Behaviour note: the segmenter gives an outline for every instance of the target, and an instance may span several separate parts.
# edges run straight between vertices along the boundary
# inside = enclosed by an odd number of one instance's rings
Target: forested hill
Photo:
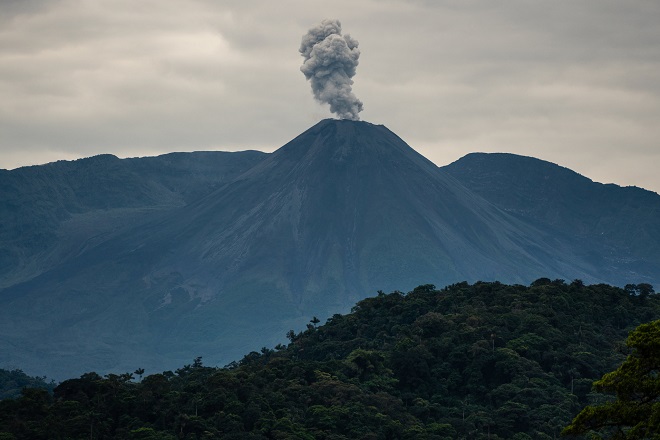
[[[481,282],[471,285],[463,282],[438,290],[428,284],[408,293],[381,293],[358,303],[349,315],[335,315],[320,327],[314,317],[303,334],[288,333],[291,344],[248,354],[241,361],[224,368],[205,367],[200,359],[173,372],[137,377],[127,373],[102,377],[92,372],[59,384],[52,396],[43,390],[27,390],[21,399],[0,401],[0,438],[33,439],[95,438],[168,439],[457,439],[554,439],[584,405],[604,398],[591,393],[591,382],[614,368],[624,359],[626,334],[638,325],[660,317],[660,298],[649,285],[629,285],[626,289],[558,280],[540,279],[528,286]]]
[[[32,377],[27,375],[22,371],[17,369],[9,370],[0,369],[0,400],[8,398],[20,397],[22,389],[27,388],[40,388],[52,391],[56,384],[53,381],[47,382],[45,377]]]

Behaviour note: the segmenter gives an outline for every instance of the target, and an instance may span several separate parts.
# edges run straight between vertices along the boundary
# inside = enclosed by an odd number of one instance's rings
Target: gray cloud
[[[353,0],[302,0],[221,2],[210,0],[146,0],[136,3],[130,0],[0,0],[0,169],[105,153],[126,157],[177,151],[257,149],[272,151],[330,113],[310,97],[308,86],[299,72],[301,57],[295,50],[309,26],[324,17],[336,17],[360,40],[360,73],[352,91],[369,105],[359,115],[369,122],[385,124],[423,154],[441,166],[473,151],[503,151],[534,156],[565,165],[595,180],[642,186],[659,192],[660,86],[660,1],[579,0],[574,2],[489,1]]]
[[[363,109],[363,103],[353,94],[352,89],[353,82],[351,78],[355,75],[359,56],[358,42],[347,34],[343,36],[339,20],[326,19],[308,31],[303,37],[299,51],[304,58],[304,63],[300,70],[310,82],[314,96],[319,102],[329,104],[331,112],[344,119],[359,120],[359,114]]]

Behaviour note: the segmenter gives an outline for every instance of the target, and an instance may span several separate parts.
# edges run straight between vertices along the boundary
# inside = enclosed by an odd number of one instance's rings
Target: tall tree
[[[563,435],[579,435],[591,432],[598,438],[627,439],[643,439],[660,438],[660,320],[646,324],[642,324],[629,334],[626,344],[631,348],[631,352],[621,366],[614,371],[604,375],[601,380],[594,382],[594,390],[615,395],[615,399],[596,406],[587,406],[578,414],[569,426],[564,429]]]

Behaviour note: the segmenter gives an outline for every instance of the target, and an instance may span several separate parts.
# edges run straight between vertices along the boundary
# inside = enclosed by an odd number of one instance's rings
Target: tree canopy
[[[660,319],[647,324],[642,324],[629,335],[626,343],[631,352],[626,359],[616,370],[606,374],[592,385],[599,392],[614,395],[615,399],[584,408],[563,433],[567,435],[584,434],[590,432],[600,438],[625,439],[645,439],[660,438]]]
[[[0,438],[29,439],[311,439],[334,440],[357,439],[554,439],[581,409],[603,398],[591,391],[592,382],[624,361],[625,339],[631,330],[660,316],[660,297],[652,293],[641,299],[634,289],[543,279],[529,286],[507,285],[496,282],[460,283],[440,289],[425,284],[409,292],[380,293],[357,303],[350,314],[333,316],[322,326],[312,320],[303,332],[288,331],[289,344],[253,351],[224,368],[205,366],[200,357],[177,370],[147,375],[138,381],[129,373],[102,375],[90,373],[60,383],[52,393],[27,388],[20,398],[0,401]]]
[[[33,377],[29,376],[19,369],[8,370],[0,369],[0,400],[10,398],[19,397],[24,388],[39,388],[52,391],[56,384],[53,382],[46,382],[46,377]]]

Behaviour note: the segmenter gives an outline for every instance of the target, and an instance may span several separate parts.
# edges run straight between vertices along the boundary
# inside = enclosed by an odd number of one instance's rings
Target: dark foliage
[[[19,369],[9,370],[0,369],[0,400],[10,398],[15,398],[20,396],[23,389],[26,388],[38,388],[52,391],[56,384],[53,382],[46,382],[46,377],[33,377],[29,376]]]
[[[590,438],[599,439],[605,438],[623,440],[660,439],[660,381],[658,375],[660,368],[660,319],[647,324],[642,324],[630,334],[626,342],[631,352],[623,363],[614,371],[606,374],[598,381],[594,382],[594,389],[600,392],[609,394],[616,398],[585,407],[562,433],[568,435],[591,434]]]
[[[652,293],[641,297],[636,289],[621,289],[605,285],[586,286],[578,280],[568,284],[561,280],[540,279],[529,287],[496,283],[459,283],[440,290],[426,284],[407,294],[396,292],[362,300],[349,315],[335,315],[322,326],[311,325],[302,333],[289,332],[290,345],[250,353],[226,368],[205,367],[200,358],[176,371],[150,375],[137,383],[130,374],[101,376],[91,373],[60,383],[52,396],[43,390],[26,390],[21,398],[0,402],[0,438],[31,439],[213,439],[486,439],[554,439],[581,408],[601,398],[591,392],[591,383],[623,362],[626,348],[623,342],[630,329],[660,316],[660,298]]]

